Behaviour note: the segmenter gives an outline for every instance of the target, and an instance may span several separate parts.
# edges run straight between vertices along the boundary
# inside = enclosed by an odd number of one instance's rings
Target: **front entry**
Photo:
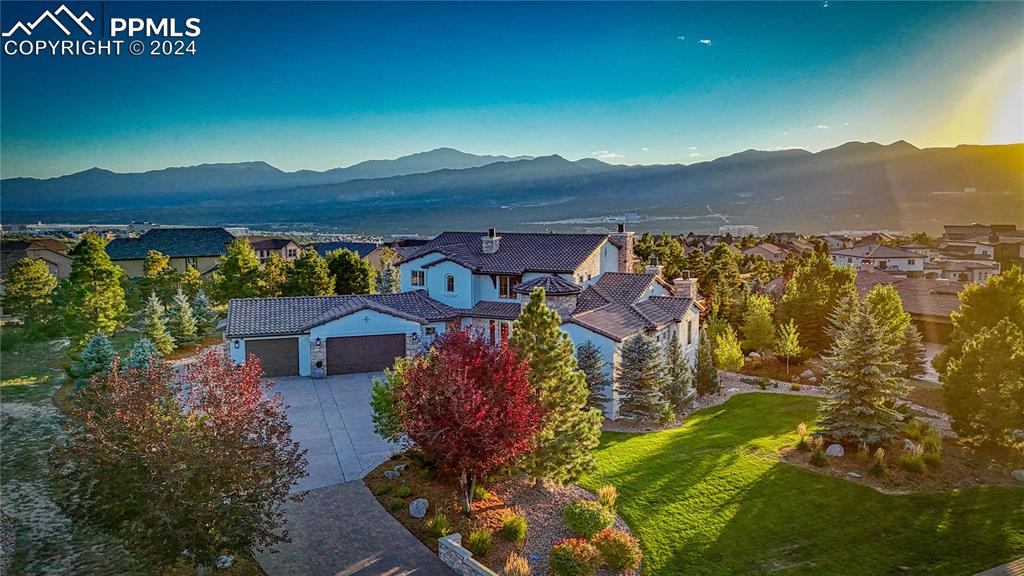
[[[368,372],[376,372],[392,366],[396,358],[405,355],[405,333],[364,336],[327,338],[326,349],[327,372],[329,375]]]

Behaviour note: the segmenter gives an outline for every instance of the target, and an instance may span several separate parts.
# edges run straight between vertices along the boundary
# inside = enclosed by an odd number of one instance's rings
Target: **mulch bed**
[[[939,412],[945,412],[945,410],[941,387],[933,385],[924,385],[915,383],[911,385],[907,398],[908,400],[914,403]]]
[[[473,502],[471,518],[464,515],[459,501],[457,481],[427,478],[420,463],[400,453],[363,477],[364,481],[384,508],[414,535],[436,553],[438,536],[429,529],[429,521],[437,514],[444,513],[451,523],[452,532],[462,533],[464,546],[470,530],[484,528],[493,532],[493,547],[486,556],[475,558],[500,574],[506,558],[514,551],[529,560],[532,576],[548,576],[548,552],[555,541],[573,536],[566,527],[562,518],[562,509],[570,502],[580,498],[595,499],[593,495],[578,486],[561,487],[547,483],[538,488],[533,482],[521,477],[503,478],[487,485],[489,498]],[[506,517],[515,511],[521,512],[527,520],[527,536],[524,543],[517,545],[504,539],[497,533]],[[409,516],[409,503],[418,498],[426,498],[429,502],[428,514],[420,520]],[[407,486],[412,490],[408,496],[400,499],[402,506],[392,509],[391,504],[398,486]],[[408,465],[397,479],[387,479],[383,473],[400,464]],[[617,517],[614,526],[629,532],[629,528],[622,519]],[[613,573],[604,568],[597,574],[608,575]],[[391,486],[384,492],[380,489],[385,486]]]
[[[746,359],[743,367],[737,372],[749,376],[765,376],[780,381],[806,383],[807,379],[802,379],[799,375],[806,370],[810,369],[819,381],[824,373],[817,359],[802,361],[791,361],[787,373],[785,360],[772,357],[760,360]]]

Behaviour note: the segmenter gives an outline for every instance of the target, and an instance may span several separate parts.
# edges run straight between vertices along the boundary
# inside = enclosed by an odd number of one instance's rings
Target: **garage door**
[[[287,376],[298,375],[298,338],[279,338],[281,339],[246,340],[246,353],[258,356],[261,360],[261,365],[266,376]]]
[[[326,352],[328,374],[342,374],[380,371],[392,365],[397,357],[405,355],[405,334],[387,334],[382,335],[328,338]]]

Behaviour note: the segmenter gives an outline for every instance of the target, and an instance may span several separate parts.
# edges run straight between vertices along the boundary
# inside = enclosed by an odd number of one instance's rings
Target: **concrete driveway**
[[[303,377],[280,377],[271,379],[276,383],[272,390],[282,394],[292,428],[292,436],[307,452],[309,476],[301,480],[292,488],[292,492],[305,491],[359,479],[389,457],[396,448],[376,434],[373,429],[369,400],[372,379],[380,373],[331,376],[320,380]]]

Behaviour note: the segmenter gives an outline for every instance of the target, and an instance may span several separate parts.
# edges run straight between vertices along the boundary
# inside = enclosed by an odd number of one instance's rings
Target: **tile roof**
[[[286,335],[304,333],[312,327],[364,309],[369,309],[422,323],[448,320],[459,316],[458,310],[429,298],[425,290],[392,294],[356,295],[348,296],[318,296],[236,299],[230,301],[225,332],[227,337]]]
[[[681,320],[693,304],[692,299],[672,296],[654,296],[640,300],[655,283],[664,284],[654,275],[610,272],[602,275],[597,282],[587,287],[578,298],[576,308],[567,320],[617,341],[621,341],[641,330],[658,328],[667,324]]]
[[[106,251],[112,260],[131,260],[144,259],[150,250],[156,250],[171,258],[210,256],[220,256],[226,252],[226,245],[236,238],[220,226],[210,228],[154,228],[137,238],[117,238],[106,244]]]
[[[933,319],[937,317],[947,321],[952,313],[960,308],[958,294],[964,287],[963,283],[952,281],[917,278],[908,278],[895,276],[879,271],[857,271],[856,284],[858,292],[863,296],[876,284],[892,284],[900,297],[905,311],[914,316],[926,316]]]
[[[458,310],[459,316],[474,318],[488,318],[508,320],[514,320],[518,318],[521,310],[521,306],[520,302],[507,302],[481,301],[468,310]]]
[[[582,290],[578,285],[555,275],[545,275],[526,282],[523,282],[513,287],[514,292],[521,294],[530,294],[534,288],[543,287],[547,295],[562,295],[579,294]]]
[[[444,232],[408,256],[407,261],[436,251],[446,258],[479,273],[487,273],[515,275],[530,271],[556,273],[572,273],[609,238],[606,234],[507,233],[501,234],[497,251],[492,254],[484,253],[481,239],[488,234],[481,232]]]
[[[254,250],[279,250],[283,248],[294,241],[287,238],[275,238],[254,236],[249,238],[250,244]]]
[[[379,246],[375,243],[363,242],[342,242],[320,242],[308,244],[308,247],[314,248],[321,257],[326,257],[327,253],[341,249],[345,249],[357,253],[360,258],[364,258],[371,252]]]
[[[907,250],[903,250],[875,244],[867,244],[846,249],[832,251],[831,255],[846,256],[874,259],[889,258],[920,258],[921,255]]]

